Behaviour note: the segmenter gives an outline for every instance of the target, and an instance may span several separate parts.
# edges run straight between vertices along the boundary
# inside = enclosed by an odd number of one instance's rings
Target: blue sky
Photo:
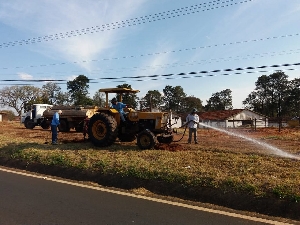
[[[115,87],[120,84],[126,83],[141,91],[138,96],[143,97],[149,89],[162,91],[166,85],[181,86],[188,96],[192,95],[201,99],[204,106],[212,94],[231,88],[234,108],[243,108],[242,102],[255,87],[258,76],[272,74],[275,69],[283,70],[291,79],[299,78],[299,65],[282,66],[282,65],[299,63],[300,41],[299,23],[300,19],[300,1],[272,0],[144,0],[64,0],[0,0],[0,80],[12,79],[20,81],[0,81],[0,88],[16,84],[30,84],[41,88],[44,83],[31,81],[39,79],[53,79],[62,80],[60,86],[66,92],[66,83],[82,73],[96,83],[90,83],[90,98],[100,88]],[[119,78],[121,79],[106,80],[102,78]],[[256,68],[260,66],[269,66],[263,69]],[[143,78],[121,78],[143,76]],[[276,69],[270,65],[280,65]],[[199,73],[202,71],[209,71],[209,73]],[[252,70],[246,67],[255,67]]]

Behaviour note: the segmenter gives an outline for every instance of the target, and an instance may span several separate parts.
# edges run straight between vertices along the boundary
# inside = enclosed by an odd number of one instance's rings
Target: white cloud
[[[79,0],[68,1],[54,0],[49,1],[45,0],[32,0],[28,1],[18,0],[12,0],[6,3],[0,3],[0,18],[1,22],[18,29],[33,33],[37,37],[41,37],[52,34],[52,35],[61,33],[64,34],[69,31],[79,30],[110,23],[124,20],[132,17],[147,0],[123,0],[121,5],[118,0],[102,0],[98,1],[90,0],[83,1]],[[49,57],[67,60],[72,62],[77,61],[80,66],[90,71],[90,63],[79,63],[84,60],[87,61],[94,59],[106,49],[118,44],[118,40],[122,38],[125,29],[118,29],[114,31],[108,31],[74,37],[66,38],[42,43],[43,49],[36,50],[36,46],[32,46],[32,51],[38,51]]]
[[[18,73],[18,77],[23,80],[29,80],[33,79],[33,76],[29,74],[21,72],[22,73]]]
[[[67,78],[68,81],[73,81],[77,76],[78,75],[73,75],[68,77]]]

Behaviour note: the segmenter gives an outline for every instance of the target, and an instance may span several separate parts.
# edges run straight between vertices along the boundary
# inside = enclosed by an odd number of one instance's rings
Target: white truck
[[[53,107],[53,105],[47,104],[33,104],[31,107],[31,109],[21,115],[21,121],[27,129],[32,129],[36,126],[40,126],[44,129],[48,129],[50,126],[50,124],[45,122],[43,114],[44,112],[45,111]]]

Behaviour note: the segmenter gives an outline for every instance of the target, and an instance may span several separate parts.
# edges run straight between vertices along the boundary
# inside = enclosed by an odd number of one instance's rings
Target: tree
[[[139,98],[138,98],[136,93],[125,93],[121,94],[116,94],[116,98],[119,100],[120,99],[120,95],[122,95],[122,102],[125,104],[127,104],[131,106],[135,109],[137,108],[138,104],[138,102]],[[125,88],[132,89],[131,85],[124,83],[126,84],[118,85],[117,88]]]
[[[199,111],[203,111],[202,101],[198,98],[193,96],[189,96],[184,98],[183,97],[183,102],[182,104],[185,112],[191,112],[192,110],[192,109],[196,108],[198,112]]]
[[[256,112],[258,112],[262,114],[266,115],[266,113],[263,113],[262,110],[264,103],[265,102],[260,99],[255,91],[252,91],[248,96],[243,102],[244,107],[247,109],[252,110]]]
[[[186,96],[186,95],[181,86],[176,86],[174,87],[167,85],[163,90],[164,95],[163,98],[165,104],[164,107],[165,110],[171,110],[177,113],[185,112],[184,111],[184,109],[182,105],[182,101]]]
[[[105,102],[106,102],[104,93],[102,93],[98,91],[94,94],[93,99],[93,104],[100,107],[104,107],[105,106]]]
[[[289,84],[287,92],[287,96],[284,104],[289,110],[286,114],[291,117],[296,117],[300,119],[300,80],[299,78],[295,78],[295,79],[290,81]]]
[[[229,110],[233,109],[232,102],[232,94],[231,96],[232,91],[229,89],[225,89],[224,91],[218,92],[212,94],[212,97],[210,97],[205,106],[205,109],[208,111],[227,110]]]
[[[71,105],[73,102],[71,98],[70,97],[68,92],[65,92],[59,91],[56,96],[56,99],[55,104],[58,105]]]
[[[40,103],[39,101],[42,97],[42,93],[41,89],[36,87],[30,86],[20,86],[14,85],[16,86],[4,87],[4,88],[0,90],[0,105],[5,106],[11,107],[11,108],[15,109],[19,116],[20,116],[23,110],[28,106],[35,103]]]
[[[87,97],[88,93],[88,89],[89,87],[88,82],[89,84],[89,80],[86,76],[82,75],[80,75],[77,77],[72,81],[68,81],[67,84],[67,88],[69,91],[69,93],[74,104],[77,105],[92,105],[93,103],[91,98]]]
[[[285,115],[288,113],[289,109],[286,104],[285,104],[289,96],[290,84],[288,80],[288,76],[281,71],[278,71],[268,76],[264,75],[259,77],[255,84],[256,86],[255,90],[251,92],[248,96],[243,102],[246,108],[251,109],[257,112],[265,115],[271,117]]]
[[[45,102],[43,103],[50,104],[56,104],[57,100],[58,94],[61,93],[61,89],[59,85],[57,83],[51,82],[47,82],[46,84],[42,86],[43,96]]]
[[[145,96],[141,99],[140,103],[141,109],[155,109],[153,108],[160,110],[163,102],[163,97],[161,93],[157,90],[149,90]]]
[[[271,87],[273,112],[276,112],[277,116],[280,117],[284,115],[287,115],[289,110],[286,106],[285,103],[288,96],[288,92],[289,86],[288,76],[283,72],[279,71],[270,75]]]

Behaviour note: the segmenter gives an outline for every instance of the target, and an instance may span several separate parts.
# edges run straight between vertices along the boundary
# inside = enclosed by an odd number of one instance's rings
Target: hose
[[[179,128],[181,128],[185,126],[184,132],[182,136],[179,140],[173,141],[174,142],[178,142],[182,140],[184,136],[187,129],[187,125],[191,122],[193,121],[190,121],[188,122]]]

